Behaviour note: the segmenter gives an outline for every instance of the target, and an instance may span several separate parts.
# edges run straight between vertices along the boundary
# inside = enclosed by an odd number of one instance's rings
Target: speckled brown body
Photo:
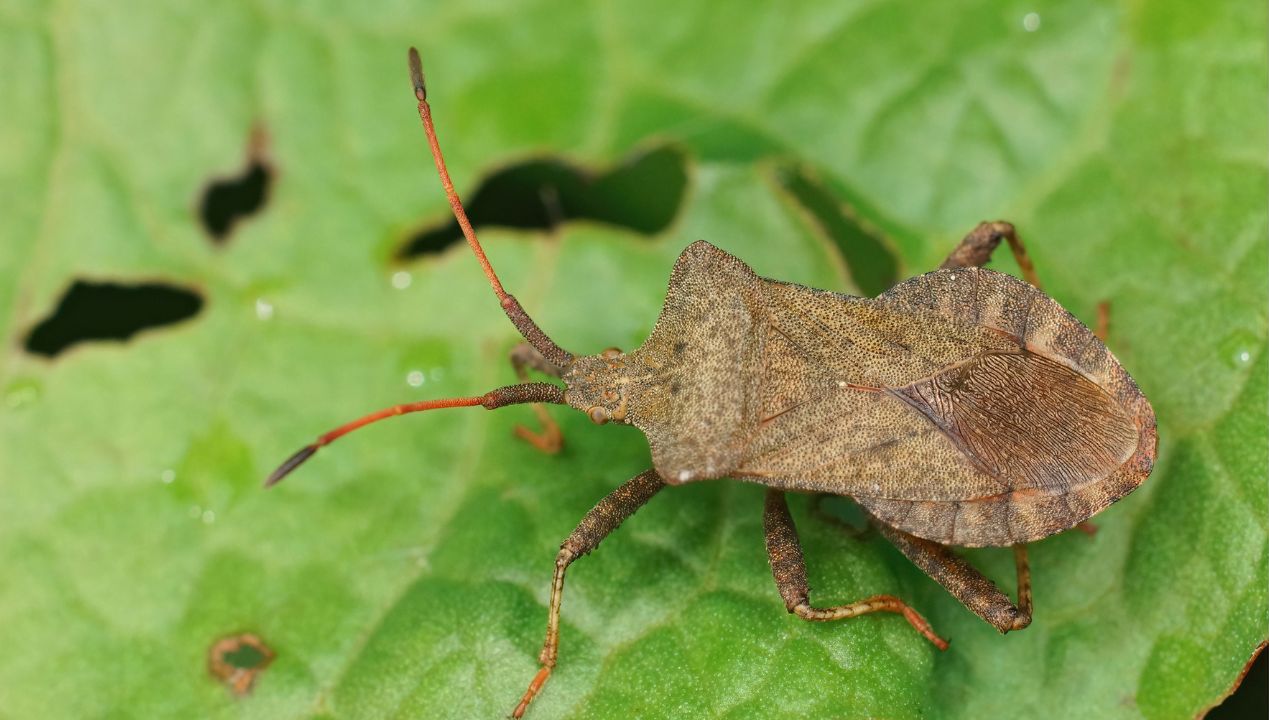
[[[674,268],[662,313],[649,339],[636,351],[579,358],[564,372],[567,402],[578,409],[639,427],[647,435],[656,471],[669,485],[728,476],[782,489],[852,496],[883,524],[938,543],[967,546],[1010,545],[1037,540],[1083,522],[1141,484],[1154,464],[1156,439],[1153,411],[1129,375],[1093,333],[1041,291],[1010,276],[975,267],[937,270],[904,282],[872,300],[760,278],[740,260],[702,241],[685,249]]]
[[[745,263],[703,241],[689,245],[675,264],[662,312],[648,341],[630,354],[613,349],[580,357],[558,346],[503,287],[474,231],[445,166],[433,124],[419,55],[413,47],[408,54],[412,90],[436,168],[456,220],[508,318],[526,342],[509,357],[520,382],[475,396],[416,401],[379,410],[328,431],[286,459],[265,481],[274,485],[339,437],[391,416],[449,408],[532,404],[542,429],[517,428],[518,435],[546,453],[559,451],[563,437],[542,404],[570,404],[598,423],[613,421],[638,426],[648,438],[654,466],[629,479],[597,503],[562,543],[555,559],[540,666],[510,716],[520,719],[545,685],[558,660],[561,606],[567,570],[668,485],[729,477],[765,484],[764,535],[773,577],[788,611],[807,621],[833,621],[882,611],[899,614],[938,649],[949,647],[917,611],[894,595],[876,595],[841,605],[813,606],[804,559],[786,490],[855,497],[893,545],[972,611],[1003,633],[1028,627],[1033,616],[1027,543],[1075,526],[1129,493],[1150,474],[1156,455],[1155,419],[1149,403],[1101,340],[1044,293],[1014,227],[1006,222],[982,222],[961,241],[939,269],[900,284],[871,300],[758,277]],[[1012,545],[1017,573],[1017,604],[948,546]],[[1002,241],[1007,241],[1028,283],[982,268]],[[531,371],[562,379],[566,385],[528,382]]]

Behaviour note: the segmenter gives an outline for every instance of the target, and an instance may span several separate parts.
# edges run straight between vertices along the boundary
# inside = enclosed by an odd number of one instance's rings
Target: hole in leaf
[[[243,643],[237,648],[224,653],[222,657],[225,662],[235,668],[248,670],[256,668],[266,662],[268,657],[265,651],[253,644]]]
[[[251,633],[243,633],[221,638],[214,642],[208,652],[208,670],[213,677],[222,682],[237,696],[243,696],[250,691],[256,679],[269,665],[276,655],[259,637]]]
[[[177,323],[194,315],[202,308],[203,300],[199,295],[187,289],[160,283],[147,283],[128,285],[107,282],[99,283],[77,280],[62,297],[54,313],[35,326],[24,341],[26,350],[34,354],[52,357],[80,342],[107,340],[122,341],[145,329]]]
[[[1269,717],[1269,653],[1264,652],[1266,644],[1262,643],[1239,677],[1236,679],[1230,695],[1206,715],[1207,720],[1234,720],[1242,718],[1260,718]]]
[[[647,236],[655,235],[668,227],[678,212],[687,183],[686,155],[680,148],[661,146],[633,155],[607,172],[596,175],[560,160],[550,159],[533,160],[503,168],[486,178],[464,203],[473,227],[494,226],[552,231],[567,221],[585,219],[625,228]],[[457,221],[450,219],[442,224],[421,230],[407,241],[398,252],[398,258],[404,260],[427,254],[438,253],[463,238]]]
[[[800,168],[784,168],[778,175],[778,180],[791,197],[801,205],[842,254],[854,283],[865,296],[875,296],[890,288],[897,280],[898,262],[887,244],[883,233],[859,217],[852,207],[837,197],[806,169]]]
[[[237,223],[258,212],[266,202],[274,173],[265,156],[265,134],[258,128],[252,135],[248,150],[247,165],[238,176],[214,180],[207,185],[200,200],[198,211],[200,220],[214,243],[220,245],[226,242]]]

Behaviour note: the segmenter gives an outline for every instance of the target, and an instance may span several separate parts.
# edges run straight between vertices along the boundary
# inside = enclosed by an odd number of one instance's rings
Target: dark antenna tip
[[[319,445],[315,444],[311,444],[298,451],[281,464],[280,466],[269,475],[264,484],[266,488],[274,486],[296,468],[311,457],[318,450]]]
[[[419,54],[416,48],[412,46],[408,52],[408,59],[411,77],[416,98],[421,102],[426,102],[426,89],[423,71]]]

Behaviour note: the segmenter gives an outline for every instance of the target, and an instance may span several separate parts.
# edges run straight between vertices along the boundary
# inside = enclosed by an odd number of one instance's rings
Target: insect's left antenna
[[[455,217],[468,243],[475,255],[508,317],[527,341],[551,364],[561,369],[565,368],[573,361],[573,355],[561,348],[542,331],[513,296],[506,292],[487,258],[470,222],[448,173],[434,128],[420,57],[416,48],[411,47],[407,53],[414,93],[418,102],[418,111],[442,185]]]

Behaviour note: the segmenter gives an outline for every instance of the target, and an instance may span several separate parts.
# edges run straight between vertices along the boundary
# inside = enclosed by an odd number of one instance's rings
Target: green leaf
[[[468,4],[171,3],[152,8],[12,1],[0,9],[0,186],[8,212],[0,233],[0,531],[0,717],[491,717],[508,713],[536,670],[554,549],[593,502],[650,463],[642,435],[557,409],[568,447],[547,457],[512,437],[529,410],[454,410],[392,421],[343,440],[270,492],[259,481],[296,447],[334,424],[393,402],[478,393],[515,379],[505,357],[517,339],[463,246],[398,267],[390,258],[415,230],[449,219],[409,96],[404,48],[422,48],[440,135],[461,193],[503,165],[547,154],[598,171],[667,141],[687,151],[689,185],[674,225],[654,238],[599,223],[572,223],[553,233],[484,228],[481,235],[504,282],[562,346],[582,352],[638,345],[653,325],[674,256],[693,239],[708,239],[770,276],[843,291],[854,286],[835,239],[784,184],[792,167],[894,252],[903,276],[930,269],[978,219],[1009,218],[1022,229],[1047,290],[1084,320],[1110,301],[1110,345],[1153,402],[1160,424],[1160,462],[1147,484],[1097,518],[1098,535],[1064,534],[1032,547],[1036,622],[1002,638],[877,537],[852,538],[795,503],[816,600],[828,604],[891,592],[909,599],[953,645],[940,654],[893,615],[811,626],[787,614],[771,581],[761,537],[761,487],[721,481],[667,490],[569,572],[559,665],[530,717],[1192,717],[1221,699],[1267,633],[1269,332],[1266,9],[1256,2],[1216,7],[1188,3],[830,2],[738,10],[729,4],[535,2]],[[160,280],[202,295],[197,317],[119,342],[86,342],[47,360],[22,346],[76,278],[132,283]],[[219,247],[208,240],[195,211],[205,185],[240,171],[255,127],[275,176],[264,207]],[[242,698],[208,672],[208,650],[220,637],[254,632],[277,655]],[[1008,552],[982,549],[968,556],[1012,590]]]

